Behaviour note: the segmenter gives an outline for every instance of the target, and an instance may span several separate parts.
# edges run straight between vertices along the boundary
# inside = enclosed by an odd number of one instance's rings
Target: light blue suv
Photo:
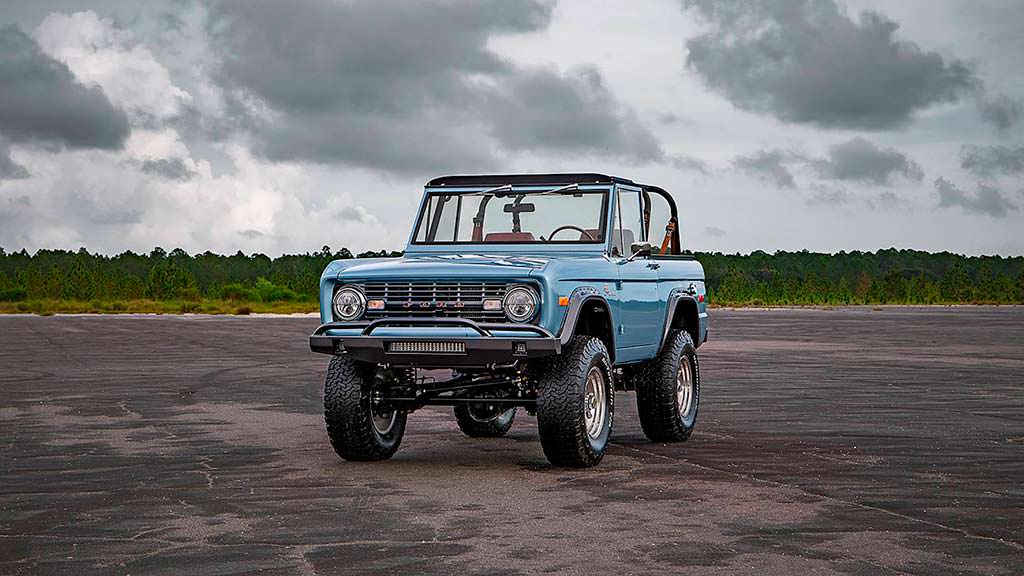
[[[612,431],[615,389],[635,390],[639,416],[645,434],[654,441],[684,441],[691,435],[698,411],[700,383],[696,350],[708,337],[705,275],[701,264],[680,251],[677,207],[666,190],[617,177],[589,173],[450,176],[429,181],[403,258],[340,260],[329,263],[320,281],[321,326],[309,337],[311,350],[332,355],[325,386],[325,416],[328,435],[336,452],[346,460],[385,460],[395,453],[405,432],[407,413],[428,405],[451,405],[462,432],[475,437],[498,437],[508,432],[518,407],[536,415],[543,451],[554,465],[585,467],[600,462]]]

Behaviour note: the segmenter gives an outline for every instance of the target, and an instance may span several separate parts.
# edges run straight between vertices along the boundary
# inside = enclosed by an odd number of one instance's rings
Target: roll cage
[[[431,193],[507,192],[510,196],[517,188],[534,192],[542,192],[544,187],[552,187],[545,192],[553,193],[571,189],[595,189],[606,186],[612,190],[607,198],[615,198],[602,206],[602,212],[619,209],[618,194],[619,189],[640,192],[642,204],[643,228],[648,241],[659,239],[654,245],[653,256],[682,256],[679,229],[678,208],[670,193],[661,187],[637,183],[628,179],[596,173],[565,173],[561,174],[457,175],[434,178],[426,183],[426,190],[409,243],[417,246],[450,244],[467,245],[483,243],[482,224],[482,212],[493,195],[483,199],[473,220],[474,226],[470,242],[422,242],[417,240],[424,219],[422,215]],[[662,197],[668,205],[670,215],[663,235],[659,237],[659,231],[651,229],[652,196]],[[616,218],[605,218],[611,222],[607,227],[613,234],[605,234],[602,229],[606,253],[613,242]],[[513,212],[513,232],[519,232],[519,212]],[[439,210],[427,225],[436,230],[440,217]],[[510,241],[506,242],[487,242],[487,244],[523,244],[519,242]],[[584,242],[556,242],[550,244],[587,244]],[[523,198],[519,198],[513,203],[518,204]]]

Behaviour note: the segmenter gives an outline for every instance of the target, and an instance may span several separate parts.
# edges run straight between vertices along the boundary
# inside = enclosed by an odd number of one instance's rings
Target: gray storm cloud
[[[8,144],[0,137],[0,180],[24,179],[29,177],[28,171],[22,166],[14,161],[10,156],[10,149]]]
[[[633,160],[660,160],[663,154],[658,140],[630,114],[621,110],[596,69],[589,67],[572,74],[560,74],[549,69],[521,70],[508,76],[506,82],[490,93],[482,112],[491,124],[493,134],[505,148],[524,150],[570,150],[614,155]]]
[[[710,88],[722,94],[739,108],[772,115],[784,121],[810,124],[828,128],[883,130],[907,125],[916,112],[941,103],[954,102],[978,89],[981,84],[968,64],[957,60],[947,62],[937,53],[924,51],[915,43],[895,39],[898,24],[875,12],[863,12],[855,22],[833,0],[683,0],[683,5],[693,9],[709,23],[708,31],[687,41],[687,66],[699,75]]]
[[[146,159],[141,162],[140,166],[140,170],[144,173],[153,175],[170,180],[185,181],[191,180],[195,176],[195,172],[180,158],[160,158],[158,159]]]
[[[923,180],[924,175],[919,165],[902,153],[892,148],[880,148],[865,138],[857,137],[848,141],[830,147],[827,158],[812,161],[812,166],[821,178],[844,181],[865,182],[877,185],[890,185],[897,176],[917,181]]]
[[[806,203],[813,206],[834,206],[844,204],[849,202],[851,198],[850,193],[844,190],[832,188],[826,186],[816,185],[813,190],[813,193]]]
[[[947,180],[940,177],[933,183],[939,199],[938,208],[959,207],[969,213],[983,214],[998,218],[1006,217],[1010,211],[1018,211],[1018,206],[1010,201],[996,188],[979,183],[977,192],[973,195],[959,188]]]
[[[37,43],[17,27],[0,28],[0,131],[0,135],[13,143],[27,143],[72,148],[118,149],[122,147],[130,132],[126,114],[113,106],[101,89],[78,83],[66,66],[41,52]]]
[[[761,150],[749,155],[742,155],[735,158],[733,162],[734,166],[743,172],[773,184],[780,188],[795,188],[796,184],[794,176],[787,164],[795,160],[802,160],[802,156],[794,152],[774,149],[776,150]]]
[[[793,171],[794,167],[809,166],[820,180],[825,180],[869,184],[877,186],[893,186],[898,178],[915,181],[923,180],[924,173],[918,164],[906,155],[893,148],[882,148],[862,137],[856,137],[850,140],[830,146],[825,157],[812,157],[799,152],[781,149],[763,149],[751,154],[736,157],[733,162],[734,166],[747,174],[774,184],[780,188],[795,188],[797,184]],[[812,204],[838,204],[847,199],[848,195],[818,186],[817,193],[811,199]]]
[[[672,166],[680,170],[687,171],[692,171],[704,175],[711,175],[711,169],[707,162],[699,158],[684,154],[677,154],[672,156],[670,161]]]
[[[1024,173],[1024,145],[1020,146],[983,145],[983,146],[966,145],[961,148],[961,168],[979,176],[1012,175]]]
[[[556,149],[564,153],[595,153],[658,161],[663,155],[656,138],[617,102],[594,67],[571,72],[516,66],[487,49],[493,35],[533,32],[547,27],[552,6],[530,0],[491,0],[483,2],[409,2],[396,6],[375,2],[330,3],[303,1],[286,4],[268,1],[220,3],[214,14],[215,41],[225,55],[217,76],[226,87],[253,94],[270,109],[269,117],[254,117],[251,122],[258,150],[271,159],[346,164],[399,173],[498,166],[498,150],[541,151]]]
[[[994,126],[999,133],[1004,133],[1019,123],[1024,113],[1024,106],[1021,102],[1003,94],[985,95],[980,97],[978,102],[979,112],[983,120]]]

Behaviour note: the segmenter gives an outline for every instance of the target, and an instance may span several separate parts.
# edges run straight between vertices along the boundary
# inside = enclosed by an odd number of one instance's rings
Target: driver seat
[[[595,228],[593,229],[585,229],[589,236],[584,233],[580,233],[579,241],[587,242],[591,242],[596,240],[600,238],[600,228]],[[592,237],[595,240],[591,240]]]

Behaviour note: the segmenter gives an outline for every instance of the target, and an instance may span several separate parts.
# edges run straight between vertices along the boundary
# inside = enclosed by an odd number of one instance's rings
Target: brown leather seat
[[[486,234],[484,238],[484,242],[534,242],[535,238],[533,234],[529,232],[495,232]]]
[[[579,240],[586,242],[591,242],[596,241],[600,239],[600,228],[593,229],[585,229],[590,236],[581,232]]]

